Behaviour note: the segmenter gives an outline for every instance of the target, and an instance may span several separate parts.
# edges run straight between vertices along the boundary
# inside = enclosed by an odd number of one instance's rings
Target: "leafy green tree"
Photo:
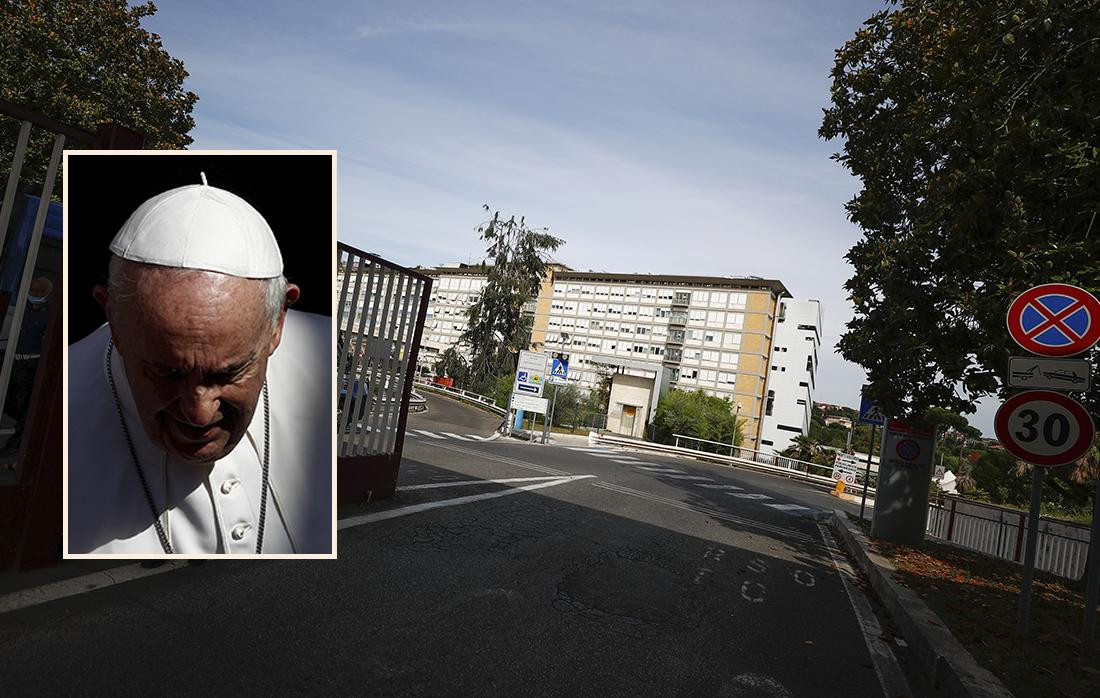
[[[491,397],[497,405],[506,409],[509,407],[512,391],[514,384],[515,378],[513,374],[509,373],[496,377],[491,392],[484,393],[487,397]]]
[[[660,397],[654,416],[654,440],[661,443],[674,444],[676,434],[729,444],[741,445],[743,441],[743,420],[738,421],[728,400],[708,395],[702,390],[691,391],[671,390]],[[693,448],[711,451],[722,451],[721,447],[704,444],[689,444]]]
[[[58,0],[47,2],[0,2],[0,97],[68,124],[93,132],[99,123],[114,122],[144,134],[146,148],[180,149],[191,143],[189,133],[195,125],[191,113],[198,96],[182,87],[187,74],[181,61],[166,53],[159,36],[141,28],[141,20],[156,13],[154,2],[132,5],[126,0]],[[41,181],[52,144],[52,137],[40,129],[33,129],[23,172],[23,181]],[[4,118],[0,122],[0,161],[5,174],[11,163],[18,123]]]
[[[467,310],[468,326],[459,341],[471,348],[470,372],[472,382],[479,383],[514,371],[517,352],[530,344],[531,319],[522,312],[524,304],[536,298],[546,270],[545,256],[559,247],[564,241],[541,229],[531,229],[522,217],[517,221],[514,216],[505,221],[497,211],[489,221],[478,228],[481,238],[489,243],[486,250],[488,258],[487,283]],[[492,210],[486,204],[485,211]]]
[[[554,385],[551,390],[551,397],[553,404],[555,426],[566,426],[575,427],[580,420],[586,396],[574,383],[567,383],[563,385]]]
[[[963,414],[974,412],[976,399],[1001,390],[1011,347],[1003,316],[1013,297],[1034,284],[1056,281],[1100,289],[1100,228],[1091,231],[1100,198],[1100,121],[1095,116],[1100,94],[1100,3],[1095,0],[1021,0],[1012,4],[943,0],[905,0],[871,16],[860,30],[836,52],[831,97],[819,134],[825,139],[842,139],[843,149],[834,158],[862,180],[862,189],[847,205],[848,217],[862,229],[863,237],[846,255],[855,272],[846,284],[855,312],[838,346],[844,356],[867,369],[872,393],[888,414],[919,419],[932,406]],[[1095,418],[1100,417],[1100,390],[1083,396]]]
[[[436,376],[448,376],[454,379],[455,383],[455,387],[464,388],[466,387],[469,371],[467,363],[464,357],[453,347],[449,347],[440,356],[433,367]]]

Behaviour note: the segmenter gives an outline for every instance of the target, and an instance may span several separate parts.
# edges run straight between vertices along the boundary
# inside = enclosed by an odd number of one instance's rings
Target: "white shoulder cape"
[[[333,399],[331,318],[288,310],[280,346],[269,360],[267,376],[271,408],[270,425],[269,495],[266,508],[263,553],[332,553],[333,507],[332,484]],[[149,505],[120,426],[119,416],[107,379],[105,361],[110,332],[106,324],[69,348],[67,479],[68,508],[67,549],[69,553],[163,554]],[[113,372],[129,430],[161,520],[175,552],[183,554],[255,553],[264,442],[264,411],[262,395],[247,433],[230,454],[215,463],[211,471],[172,458],[151,443],[139,422],[118,351],[113,353]]]

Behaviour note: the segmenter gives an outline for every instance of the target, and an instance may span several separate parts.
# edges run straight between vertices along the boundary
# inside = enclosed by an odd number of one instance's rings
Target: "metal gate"
[[[340,296],[337,311],[337,413],[338,501],[347,503],[391,496],[395,489],[417,357],[429,299],[432,279],[345,244],[339,242],[337,281]]]
[[[27,569],[51,565],[59,561],[61,542],[62,426],[61,403],[61,304],[62,292],[60,224],[61,205],[53,201],[64,148],[141,148],[143,136],[114,124],[101,125],[96,134],[84,131],[5,100],[0,100],[0,123],[4,130],[3,151],[13,153],[0,206],[0,435],[0,446],[10,446],[11,452],[0,457],[0,571],[10,568]],[[53,283],[47,308],[48,320],[28,317],[28,302],[33,281],[44,278]],[[35,150],[36,139],[50,141],[50,155],[42,163],[26,156]],[[10,165],[0,162],[0,174]]]

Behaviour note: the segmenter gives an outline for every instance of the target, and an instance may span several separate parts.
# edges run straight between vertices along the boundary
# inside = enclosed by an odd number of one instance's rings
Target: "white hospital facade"
[[[549,270],[538,298],[524,310],[534,315],[531,348],[537,351],[558,351],[570,354],[569,379],[586,390],[596,386],[602,373],[615,375],[608,415],[609,430],[641,437],[661,395],[669,389],[700,390],[728,400],[744,422],[745,446],[768,452],[785,448],[796,435],[808,434],[819,356],[822,317],[818,301],[793,299],[781,281],[749,277],[721,277],[578,272],[557,265]],[[488,279],[485,267],[456,265],[423,270],[435,280],[423,336],[420,363],[429,367],[448,347],[455,346],[466,325],[466,311]]]

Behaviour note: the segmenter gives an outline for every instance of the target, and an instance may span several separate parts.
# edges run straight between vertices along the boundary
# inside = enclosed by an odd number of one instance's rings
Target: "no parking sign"
[[[887,425],[882,454],[882,463],[888,466],[910,470],[931,467],[933,446],[933,434],[930,430],[913,427],[899,420],[890,420]]]
[[[1100,339],[1100,302],[1088,291],[1068,284],[1052,283],[1036,286],[1019,295],[1010,305],[1006,319],[1009,332],[1015,342],[1028,351],[1042,356],[1055,357],[1071,356],[1087,350]]]

